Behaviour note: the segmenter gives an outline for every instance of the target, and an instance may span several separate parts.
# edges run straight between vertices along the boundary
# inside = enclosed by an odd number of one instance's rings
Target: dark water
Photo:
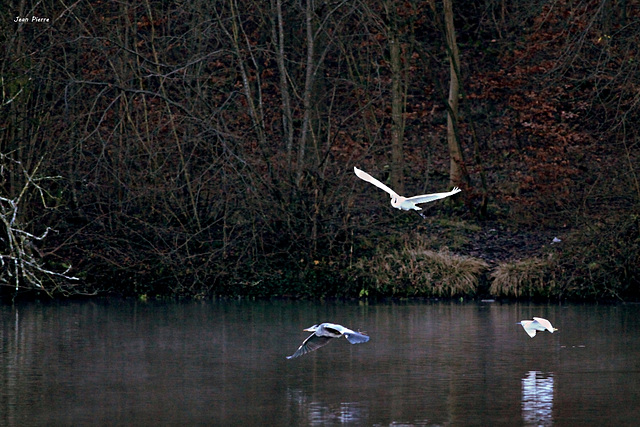
[[[0,306],[0,426],[40,425],[366,425],[370,426],[409,425],[576,425],[640,425],[640,305],[544,305],[484,303],[429,303],[363,304],[284,302],[143,303],[111,301]],[[313,353],[294,360],[286,360],[308,334],[301,330],[319,321],[330,321],[367,332],[372,338],[367,344],[351,345],[342,338]],[[516,322],[534,316],[547,317],[560,331],[540,334],[531,340]]]

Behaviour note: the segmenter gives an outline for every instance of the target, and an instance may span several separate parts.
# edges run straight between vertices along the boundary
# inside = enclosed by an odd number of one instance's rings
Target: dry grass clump
[[[488,267],[487,263],[479,259],[454,254],[445,249],[438,252],[419,247],[420,243],[412,245],[408,244],[399,250],[394,250],[387,254],[379,254],[368,260],[360,260],[358,267],[359,273],[375,283],[377,292],[388,295],[453,297],[461,295],[468,296],[476,293],[481,275]]]
[[[537,258],[532,258],[510,262],[505,262],[497,266],[491,274],[491,285],[489,291],[491,295],[496,296],[521,297],[550,296],[555,287],[555,281],[552,274],[553,268],[551,261]]]

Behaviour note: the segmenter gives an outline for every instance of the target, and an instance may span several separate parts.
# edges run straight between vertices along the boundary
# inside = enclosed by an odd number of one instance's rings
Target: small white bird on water
[[[550,322],[546,319],[537,317],[533,317],[533,320],[525,320],[515,323],[521,325],[524,329],[527,334],[532,338],[536,335],[536,331],[541,331],[548,330],[551,334],[559,329],[553,327]]]
[[[403,210],[414,210],[419,211],[423,209],[417,206],[416,204],[429,202],[451,196],[461,191],[458,187],[454,187],[450,192],[448,192],[420,195],[407,198],[399,195],[387,186],[367,173],[354,166],[354,172],[359,178],[372,184],[383,190],[389,194],[391,198],[391,205],[395,208]],[[417,212],[422,216],[425,217],[421,212]]]
[[[303,330],[313,332],[300,346],[293,355],[287,356],[287,360],[298,357],[315,350],[327,344],[333,338],[338,338],[343,335],[351,344],[357,344],[369,341],[370,337],[361,333],[359,333],[337,324],[327,323],[324,323],[312,326]]]

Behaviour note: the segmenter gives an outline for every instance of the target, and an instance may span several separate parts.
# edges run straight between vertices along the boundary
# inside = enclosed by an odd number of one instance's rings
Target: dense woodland
[[[280,296],[299,297],[484,297],[627,300],[640,297],[640,2],[636,0],[430,0],[338,0],[120,1],[62,2],[46,0],[37,3],[16,1],[0,6],[1,67],[0,154],[0,293],[9,296],[37,294],[59,296],[115,294],[145,297]],[[448,199],[424,205],[426,218],[390,207],[388,195],[352,174],[356,165],[406,195],[446,191],[456,184],[464,191]]]

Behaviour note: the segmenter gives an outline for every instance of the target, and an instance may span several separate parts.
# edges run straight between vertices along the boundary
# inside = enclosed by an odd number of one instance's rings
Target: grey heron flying
[[[533,320],[525,320],[515,323],[521,325],[524,329],[527,334],[532,338],[536,335],[536,331],[541,331],[548,330],[551,334],[559,329],[553,327],[550,322],[546,319],[537,317],[533,317]]]
[[[354,172],[359,178],[372,184],[388,193],[391,198],[391,205],[395,208],[403,210],[414,210],[419,211],[423,209],[415,205],[421,203],[425,203],[451,196],[461,191],[458,187],[454,187],[451,191],[447,192],[421,195],[419,195],[407,198],[399,195],[387,186],[367,173],[354,166]],[[422,216],[425,217],[421,212],[417,212]]]
[[[370,337],[361,333],[356,332],[341,325],[329,323],[324,323],[312,326],[303,330],[313,332],[300,346],[293,355],[287,356],[287,360],[298,357],[315,350],[327,344],[333,338],[338,338],[343,335],[351,344],[357,344],[369,341]]]

